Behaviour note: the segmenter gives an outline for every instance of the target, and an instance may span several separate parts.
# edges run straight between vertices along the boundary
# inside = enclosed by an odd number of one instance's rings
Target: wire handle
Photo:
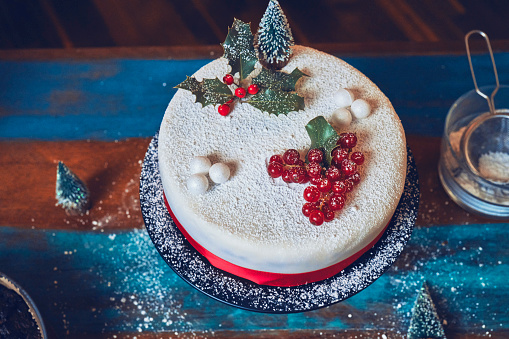
[[[487,100],[490,111],[491,114],[495,114],[494,98],[500,87],[495,61],[489,38],[488,38],[487,34],[482,31],[478,30],[472,30],[466,34],[465,38],[465,42],[468,59],[473,80],[476,92],[482,97]],[[469,37],[474,34],[479,34],[485,39],[491,59],[496,82],[496,86],[495,88],[489,97],[479,89],[476,78],[475,73],[472,62],[469,44]]]

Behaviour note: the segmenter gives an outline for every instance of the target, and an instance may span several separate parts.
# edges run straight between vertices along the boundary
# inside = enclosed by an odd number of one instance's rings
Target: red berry
[[[301,183],[301,184],[306,182],[310,179],[309,178],[305,169],[300,167],[295,167],[290,170],[290,171],[292,179],[292,182],[297,183]]]
[[[323,177],[319,176],[317,177],[310,177],[310,183],[316,186],[321,182],[322,178]]]
[[[230,99],[226,102],[226,104],[230,104],[234,101],[234,97],[230,97],[232,98]]]
[[[269,162],[269,163],[276,162],[283,164],[283,157],[282,159],[281,155],[274,155],[270,157]]]
[[[363,164],[365,159],[363,154],[360,152],[353,152],[350,157],[350,159],[358,165],[362,165]]]
[[[300,159],[294,164],[300,166],[304,168],[306,164],[305,163],[303,160]]]
[[[339,165],[341,164],[343,160],[348,158],[348,154],[349,154],[347,149],[339,148],[341,147],[337,147],[331,152],[333,162]]]
[[[291,165],[295,165],[300,159],[300,155],[298,151],[294,149],[288,149],[283,155],[283,159],[286,164]]]
[[[308,152],[307,157],[308,161],[311,163],[315,162],[318,163],[322,162],[323,160],[323,152],[319,149],[312,149]]]
[[[332,187],[332,191],[337,194],[342,194],[346,193],[347,187],[346,187],[347,185],[344,180],[340,180],[336,182],[335,181]]]
[[[310,163],[306,166],[308,175],[312,178],[315,178],[320,177],[322,169],[322,167],[317,163],[311,162],[313,163]]]
[[[344,206],[346,200],[344,195],[340,194],[334,194],[329,200],[329,206],[331,210],[336,211],[341,210]]]
[[[357,165],[352,161],[348,159],[346,159],[342,161],[341,166],[341,170],[345,176],[349,177],[350,176],[354,174],[357,170]]]
[[[328,168],[326,172],[326,176],[329,180],[333,182],[341,179],[341,171],[337,168],[333,166],[332,166]]]
[[[324,223],[324,215],[322,211],[318,210],[315,210],[311,212],[309,218],[310,222],[314,225],[319,226]]]
[[[311,213],[311,212],[318,209],[318,207],[317,203],[307,202],[309,203],[305,203],[302,208],[302,213],[305,215],[303,216],[309,217]]]
[[[248,92],[249,94],[253,94],[253,95],[257,93],[258,93],[259,89],[258,85],[254,84],[251,84],[248,88]]]
[[[273,178],[276,178],[281,176],[284,170],[284,165],[278,162],[271,162],[267,167],[268,174]]]
[[[291,173],[290,170],[284,170],[282,174],[282,178],[284,182],[289,183],[293,182],[292,181]]]
[[[321,195],[320,191],[315,187],[313,186],[309,186],[305,188],[303,195],[305,200],[309,202],[317,202],[319,199]]]
[[[358,184],[360,182],[361,178],[359,173],[357,172],[356,172],[347,179],[351,180],[354,184]]]
[[[244,88],[240,87],[235,90],[235,95],[240,98],[244,98],[246,95],[246,90]]]
[[[323,205],[325,206],[322,206],[322,212],[324,215],[324,220],[325,222],[329,222],[333,220],[335,216],[335,214],[333,210],[327,205]]]
[[[231,85],[234,81],[234,79],[232,75],[230,74],[226,74],[223,78],[223,82],[228,85]]]
[[[357,138],[355,134],[353,133],[341,133],[337,144],[344,148],[350,149],[355,147],[357,143]]]
[[[325,193],[330,191],[332,187],[332,183],[329,179],[325,178],[322,178],[319,183],[318,182],[317,188],[320,192],[324,192]]]
[[[223,104],[219,106],[218,109],[219,114],[223,116],[227,116],[230,112],[230,106],[227,104]]]

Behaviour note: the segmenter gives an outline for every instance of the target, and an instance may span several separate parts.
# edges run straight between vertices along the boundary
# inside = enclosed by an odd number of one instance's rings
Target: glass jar
[[[466,93],[457,100],[451,107],[447,115],[441,147],[441,155],[439,163],[439,174],[443,187],[451,198],[463,208],[489,218],[504,219],[509,219],[509,86],[501,85],[494,98],[495,114],[490,113],[488,102],[474,90]],[[492,93],[495,87],[486,86],[479,89],[484,93]]]

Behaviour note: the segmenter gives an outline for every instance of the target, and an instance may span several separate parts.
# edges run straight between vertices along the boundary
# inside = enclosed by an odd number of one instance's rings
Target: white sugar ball
[[[216,163],[210,167],[209,174],[211,180],[215,183],[220,184],[225,182],[229,179],[230,175],[230,170],[228,166],[226,164],[222,163]]]
[[[352,120],[352,116],[350,111],[346,108],[337,108],[332,114],[332,122],[342,128],[347,127],[351,124]]]
[[[350,106],[355,99],[354,95],[350,90],[342,88],[341,88],[336,92],[334,93],[333,98],[333,102],[335,106],[341,108]]]
[[[371,108],[370,104],[366,101],[362,99],[357,99],[352,103],[351,108],[352,115],[357,119],[361,119],[365,118],[369,116],[371,112]]]
[[[190,163],[190,170],[191,174],[204,174],[204,175],[208,173],[211,166],[211,162],[207,157],[203,156],[194,156]]]
[[[207,177],[203,174],[193,174],[188,178],[187,183],[187,188],[192,194],[199,195],[204,193],[207,191],[209,184]]]

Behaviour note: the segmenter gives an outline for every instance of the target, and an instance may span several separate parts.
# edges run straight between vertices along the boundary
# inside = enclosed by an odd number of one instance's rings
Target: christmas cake
[[[173,220],[192,245],[214,265],[233,274],[261,284],[280,286],[293,286],[325,279],[345,268],[376,243],[390,221],[403,192],[406,170],[406,142],[401,123],[389,100],[367,77],[345,62],[335,57],[307,47],[292,45],[291,34],[277,1],[271,0],[256,35],[252,35],[249,25],[236,19],[223,45],[225,52],[224,56],[207,64],[180,84],[166,111],[160,128],[158,154],[160,171],[166,203]],[[278,36],[277,44],[269,40]]]

